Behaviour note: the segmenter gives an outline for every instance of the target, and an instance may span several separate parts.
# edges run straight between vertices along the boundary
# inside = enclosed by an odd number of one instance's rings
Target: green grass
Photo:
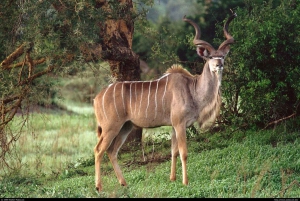
[[[90,157],[93,153],[93,148],[96,143],[95,125],[94,114],[73,114],[57,113],[59,114],[52,113],[48,114],[42,113],[32,113],[29,117],[29,123],[26,124],[16,144],[16,149],[17,153],[20,153],[20,160],[16,160],[21,164],[14,164],[20,166],[19,172],[26,174],[39,169],[38,173],[48,174],[54,171],[60,171],[70,162],[82,158]],[[22,117],[20,116],[14,118],[14,123],[21,122]]]
[[[93,149],[96,143],[95,122],[93,114],[63,114],[59,113],[41,114],[33,113],[29,124],[25,128],[17,144],[16,150],[20,153],[21,162],[15,172],[9,175],[2,175],[0,183],[0,197],[8,198],[15,197],[27,198],[36,197],[42,198],[51,197],[131,197],[219,197],[223,198],[242,197],[272,198],[276,197],[293,198],[300,196],[300,133],[298,128],[289,129],[288,124],[279,126],[272,130],[256,131],[226,131],[214,133],[203,133],[196,136],[188,134],[188,168],[189,186],[182,186],[181,163],[179,157],[177,163],[177,180],[173,182],[169,181],[170,167],[170,143],[166,133],[172,130],[168,127],[152,130],[144,129],[145,135],[160,137],[162,141],[154,138],[144,138],[143,152],[140,147],[132,147],[131,150],[120,151],[119,162],[128,186],[124,187],[119,185],[110,162],[105,154],[102,166],[102,176],[103,192],[97,193],[94,186],[94,166]],[[16,118],[13,123],[18,123]],[[157,160],[163,158],[168,160]]]

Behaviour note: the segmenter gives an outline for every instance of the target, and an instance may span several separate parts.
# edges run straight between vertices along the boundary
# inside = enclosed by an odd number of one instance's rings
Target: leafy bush
[[[246,124],[257,127],[265,126],[266,124],[300,111],[299,105],[300,95],[300,80],[299,82],[300,68],[296,65],[300,63],[299,44],[300,46],[300,1],[282,1],[279,6],[273,7],[272,2],[256,5],[254,1],[248,2],[246,7],[237,9],[236,12],[238,16],[229,27],[229,31],[233,36],[236,42],[232,46],[231,51],[227,59],[222,88],[225,105],[223,116],[227,121],[236,125]]]

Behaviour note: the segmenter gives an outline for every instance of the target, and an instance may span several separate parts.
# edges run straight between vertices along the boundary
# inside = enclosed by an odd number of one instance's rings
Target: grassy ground
[[[163,139],[151,138],[145,138],[143,149],[139,147],[134,147],[130,150],[122,150],[119,156],[119,162],[129,187],[123,187],[119,185],[110,162],[105,155],[102,169],[102,180],[104,188],[100,194],[95,191],[94,184],[94,167],[93,148],[96,144],[95,123],[93,113],[80,114],[76,113],[70,114],[53,113],[47,114],[32,113],[30,126],[25,129],[18,143],[17,150],[21,153],[19,166],[13,174],[2,176],[0,184],[0,197],[10,198],[47,197],[176,197],[285,197],[300,197],[300,134],[297,128],[290,130],[286,128],[290,125],[282,125],[272,130],[258,132],[254,131],[225,131],[212,134],[206,133],[193,137],[189,133],[188,146],[189,151],[188,160],[188,166],[189,186],[183,186],[181,182],[181,163],[178,159],[177,179],[174,183],[169,181],[170,167],[170,143],[166,133],[170,130],[164,127],[160,130],[144,130],[146,136],[155,135]]]

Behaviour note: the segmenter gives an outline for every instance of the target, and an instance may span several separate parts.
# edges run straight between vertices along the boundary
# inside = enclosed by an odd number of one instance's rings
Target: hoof
[[[101,187],[96,187],[96,189],[99,193],[103,190],[102,189]]]
[[[121,186],[127,186],[127,183],[126,182],[122,182],[121,184],[120,182]]]
[[[123,186],[127,186],[127,184],[125,180],[124,179],[120,179],[119,182],[120,185]]]

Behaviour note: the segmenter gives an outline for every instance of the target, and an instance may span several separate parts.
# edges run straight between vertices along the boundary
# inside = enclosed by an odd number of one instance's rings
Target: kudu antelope
[[[106,150],[115,172],[118,180],[121,185],[125,186],[127,185],[117,161],[117,155],[120,148],[126,139],[131,130],[135,127],[149,128],[163,126],[172,126],[171,149],[172,155],[170,181],[176,180],[176,161],[179,153],[182,165],[182,177],[184,186],[188,184],[187,171],[187,159],[186,128],[190,126],[197,121],[202,128],[213,124],[219,113],[221,101],[220,90],[224,60],[225,57],[229,51],[229,45],[233,43],[234,39],[228,32],[228,26],[230,22],[237,14],[233,14],[226,22],[223,29],[226,39],[216,50],[208,43],[200,39],[200,29],[198,25],[191,20],[184,17],[183,20],[191,24],[195,29],[195,36],[193,42],[197,49],[198,55],[207,61],[203,69],[202,75],[191,75],[187,70],[175,65],[168,69],[164,75],[157,80],[149,81],[133,81],[115,82],[104,89],[94,98],[94,108],[97,121],[97,132],[98,142],[94,149],[95,159],[95,180],[96,188],[99,192],[102,190],[100,170],[101,161]]]

